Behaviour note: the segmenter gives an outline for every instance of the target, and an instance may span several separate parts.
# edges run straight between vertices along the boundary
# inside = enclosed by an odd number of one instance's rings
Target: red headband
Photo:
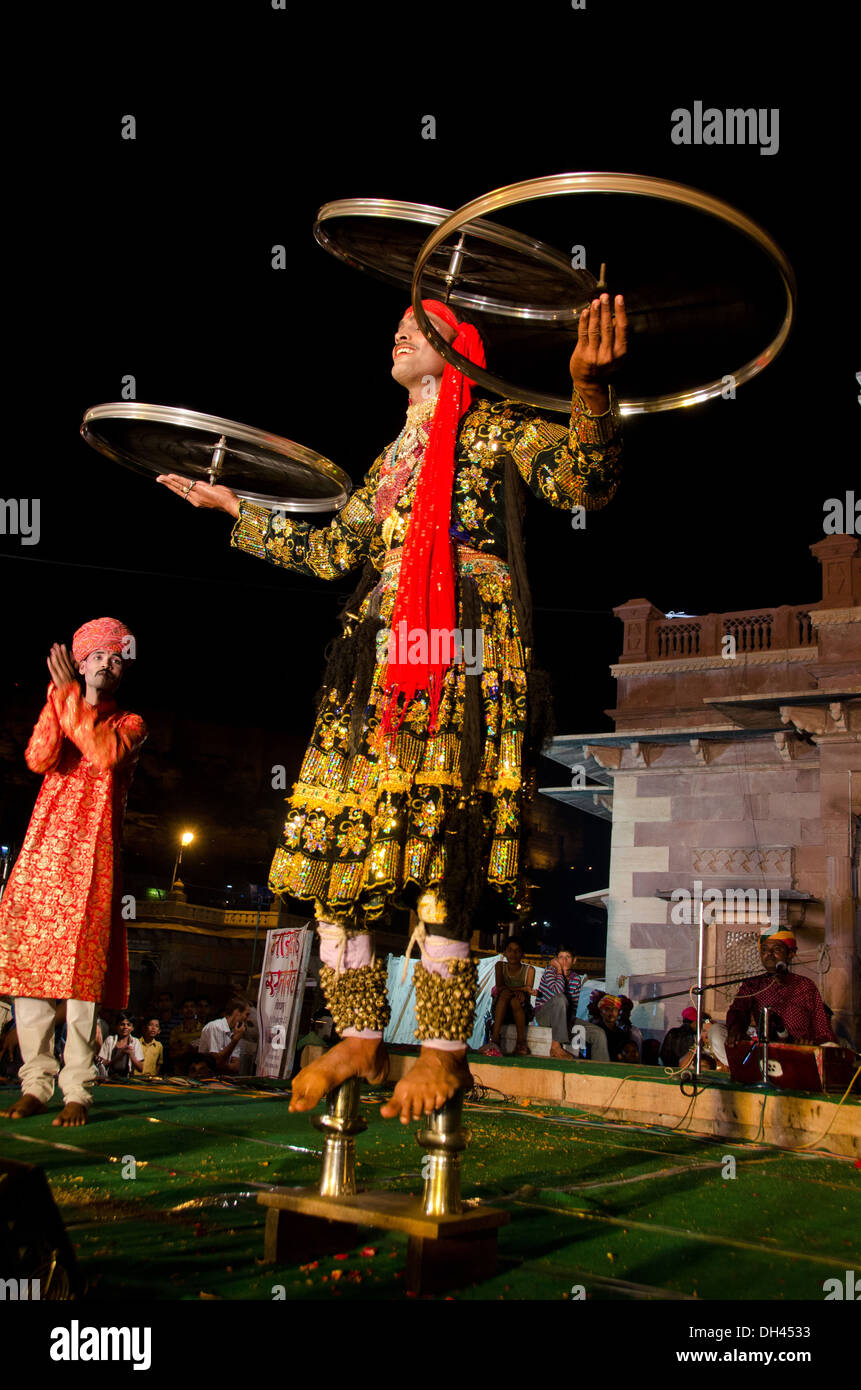
[[[460,324],[456,316],[450,308],[443,302],[431,299],[421,300],[422,306],[426,313],[432,314],[444,322],[450,327],[456,330],[460,329]],[[415,314],[411,304],[402,316],[406,318]]]
[[[449,633],[456,627],[457,614],[455,566],[450,532],[455,453],[460,419],[470,407],[472,381],[460,371],[446,363],[404,543],[391,629],[395,633],[426,632],[428,650],[436,657],[425,662],[388,661],[381,724],[385,735],[398,731],[410,702],[418,693],[427,690],[429,700],[429,732],[434,733],[445,670],[454,657],[449,642],[434,641],[434,634]],[[470,324],[461,324],[449,307],[437,300],[422,300],[422,307],[456,330],[451,349],[483,368],[485,364],[484,348],[478,331]],[[403,707],[398,707],[399,695],[404,694]],[[398,642],[400,654],[407,643]],[[411,307],[403,317],[414,313]]]

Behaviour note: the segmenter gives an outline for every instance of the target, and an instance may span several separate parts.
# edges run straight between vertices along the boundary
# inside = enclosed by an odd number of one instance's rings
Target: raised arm
[[[100,771],[116,768],[137,755],[148,734],[143,720],[135,714],[127,713],[115,722],[97,721],[96,708],[87,703],[77,682],[71,682],[58,689],[53,686],[51,699],[62,733],[74,743],[86,760]]]
[[[52,682],[48,688],[47,701],[39,717],[25,751],[25,759],[28,767],[35,773],[45,774],[55,769],[59,763],[62,751],[63,734],[52,699],[52,693],[55,688]]]
[[[573,387],[572,408],[569,427],[549,422],[521,408],[513,407],[513,429],[502,432],[501,445],[509,452],[526,483],[537,496],[562,509],[598,510],[611,500],[620,481],[621,419],[615,394],[606,381],[627,353],[627,319],[622,295],[615,296],[615,315],[606,293],[581,312],[577,342],[569,364]]]

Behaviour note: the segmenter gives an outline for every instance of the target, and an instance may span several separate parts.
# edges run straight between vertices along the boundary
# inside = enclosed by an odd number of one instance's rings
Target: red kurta
[[[147,728],[139,716],[119,709],[115,702],[89,706],[76,682],[58,689],[52,686],[25,753],[31,771],[45,774],[24,842],[0,905],[0,992],[19,997],[96,1001],[112,1009],[127,1006],[129,976],[125,923],[121,913],[120,850],[126,795]]]

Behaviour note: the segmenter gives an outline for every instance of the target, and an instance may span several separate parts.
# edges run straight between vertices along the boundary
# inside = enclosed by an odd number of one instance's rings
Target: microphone
[[[786,963],[782,961],[779,961],[776,966],[775,973],[782,976],[788,974],[788,967]]]

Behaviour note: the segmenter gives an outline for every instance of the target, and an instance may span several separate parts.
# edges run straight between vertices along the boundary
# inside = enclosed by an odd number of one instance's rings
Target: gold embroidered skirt
[[[428,732],[428,696],[418,696],[412,703],[397,734],[382,738],[379,711],[386,668],[385,647],[374,673],[361,742],[354,757],[347,752],[353,692],[342,701],[333,690],[322,704],[289,804],[282,846],[275,851],[269,885],[277,892],[319,901],[325,915],[351,920],[357,927],[383,915],[389,902],[412,884],[419,890],[439,885],[445,873],[445,828],[461,795],[460,762],[466,680],[480,681],[483,722],[483,756],[475,788],[481,795],[485,834],[482,864],[474,866],[488,884],[513,898],[517,894],[523,784],[522,759],[526,720],[526,674],[506,564],[495,556],[459,547],[459,572],[472,575],[479,595],[483,646],[479,673],[468,675],[464,663],[447,667],[434,735]],[[375,594],[384,628],[390,623],[397,590],[400,551],[390,552],[377,589],[365,599],[360,616],[364,617]]]

